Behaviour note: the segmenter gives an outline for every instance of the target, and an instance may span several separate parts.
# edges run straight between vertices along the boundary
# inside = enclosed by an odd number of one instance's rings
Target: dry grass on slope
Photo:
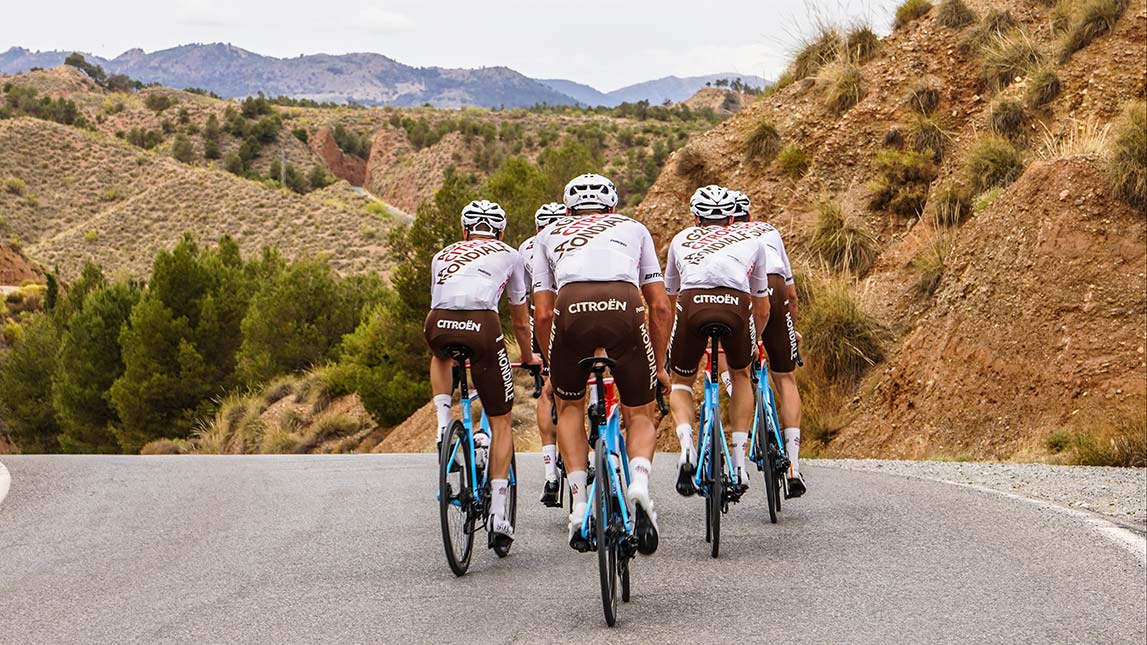
[[[9,211],[8,223],[32,257],[61,270],[65,277],[75,276],[85,259],[92,258],[112,271],[123,270],[138,274],[147,270],[156,251],[174,244],[186,230],[211,243],[229,233],[247,253],[257,253],[265,246],[277,246],[291,259],[326,254],[336,269],[345,273],[385,270],[384,250],[378,229],[386,224],[367,212],[365,199],[337,186],[305,196],[274,189],[218,171],[190,167],[160,155],[151,154],[102,135],[42,121],[19,119],[0,121],[0,176],[20,176],[39,196],[37,205],[22,204]]]

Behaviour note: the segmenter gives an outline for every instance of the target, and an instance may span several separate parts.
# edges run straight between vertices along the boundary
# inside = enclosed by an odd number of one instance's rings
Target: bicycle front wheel
[[[779,453],[776,448],[776,444],[771,426],[767,420],[767,413],[762,404],[758,401],[758,441],[760,453],[764,463],[763,471],[769,517],[771,523],[777,523],[777,511],[779,507],[779,502],[776,485],[776,459]]]
[[[613,536],[612,521],[618,514],[616,498],[611,487],[616,484],[617,473],[611,472],[604,441],[599,440],[595,456],[597,474],[594,499],[597,548],[602,602],[607,625],[614,626],[616,622],[618,591],[618,540]]]
[[[514,529],[516,536],[517,530],[516,513],[517,507],[517,479],[516,454],[512,454],[510,467],[511,481],[507,492],[506,507],[506,515]],[[499,558],[507,557],[514,542],[510,542],[504,546],[494,546],[493,550]]]
[[[474,530],[474,518],[470,508],[474,493],[470,488],[472,465],[471,454],[467,446],[465,426],[456,419],[445,434],[439,461],[439,500],[441,531],[448,565],[456,576],[463,576],[468,568],[473,550]]]

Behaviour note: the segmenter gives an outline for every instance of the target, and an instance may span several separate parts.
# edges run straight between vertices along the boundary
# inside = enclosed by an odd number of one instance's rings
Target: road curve
[[[0,511],[0,642],[527,642],[574,640],[581,642],[953,642],[1144,642],[1147,583],[1137,558],[1075,518],[1014,499],[940,483],[809,465],[810,496],[787,504],[780,525],[768,525],[759,484],[725,517],[721,559],[707,557],[701,501],[672,494],[673,455],[658,455],[654,490],[661,514],[661,549],[634,564],[634,602],[621,607],[617,629],[603,627],[594,556],[577,554],[564,545],[564,517],[534,501],[540,487],[539,456],[525,454],[519,538],[510,557],[500,561],[484,548],[477,551],[469,575],[457,580],[445,565],[437,524],[434,462],[425,454],[279,457],[3,457],[13,482]]]

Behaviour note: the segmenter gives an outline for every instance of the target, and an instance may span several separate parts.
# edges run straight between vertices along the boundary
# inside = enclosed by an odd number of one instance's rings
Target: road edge
[[[847,471],[871,473],[941,483],[1007,498],[1073,518],[1082,522],[1126,552],[1130,553],[1141,567],[1147,567],[1147,537],[1099,515],[1063,506],[1046,500],[1030,497],[975,484],[960,482],[942,478],[886,471],[874,468],[855,467],[836,464],[825,464],[810,460],[808,465]]]
[[[0,464],[0,504],[1,506],[10,488],[11,477],[9,472],[1,461]]]

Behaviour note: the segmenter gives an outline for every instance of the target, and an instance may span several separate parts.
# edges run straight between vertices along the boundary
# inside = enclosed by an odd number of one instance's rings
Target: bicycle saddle
[[[704,325],[702,329],[705,335],[711,338],[714,337],[723,337],[732,335],[732,331],[730,327],[723,323],[710,323],[705,325]]]
[[[598,372],[602,372],[606,368],[612,368],[616,365],[615,361],[607,357],[588,357],[580,360],[578,364],[579,369],[587,371]]]
[[[473,356],[473,352],[469,347],[462,345],[448,345],[444,347],[444,353],[451,357],[453,360],[461,362],[467,360]]]

